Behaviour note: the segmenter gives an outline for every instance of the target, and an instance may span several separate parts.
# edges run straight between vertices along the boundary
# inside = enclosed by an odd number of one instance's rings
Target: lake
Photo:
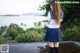
[[[17,24],[21,27],[25,29],[27,28],[31,28],[34,27],[34,22],[38,22],[41,21],[46,20],[46,17],[45,16],[41,16],[31,15],[22,15],[20,16],[0,16],[0,27],[3,26],[7,25],[8,26],[12,23]]]

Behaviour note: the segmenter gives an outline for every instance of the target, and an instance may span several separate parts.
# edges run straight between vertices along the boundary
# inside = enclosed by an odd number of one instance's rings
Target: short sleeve
[[[51,19],[50,12],[48,12],[47,20],[49,21]]]

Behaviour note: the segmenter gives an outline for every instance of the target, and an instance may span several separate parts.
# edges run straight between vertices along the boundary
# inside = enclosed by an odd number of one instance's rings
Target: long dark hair
[[[56,23],[59,24],[60,24],[60,14],[61,8],[60,4],[55,2],[56,1],[53,1],[48,3],[53,6],[54,12],[53,12],[55,20],[56,18]]]

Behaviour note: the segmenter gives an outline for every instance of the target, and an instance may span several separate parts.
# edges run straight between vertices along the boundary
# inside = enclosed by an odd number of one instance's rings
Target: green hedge
[[[38,42],[43,41],[43,36],[36,31],[34,30],[32,30],[25,33],[26,34],[18,35],[15,40],[18,42]]]

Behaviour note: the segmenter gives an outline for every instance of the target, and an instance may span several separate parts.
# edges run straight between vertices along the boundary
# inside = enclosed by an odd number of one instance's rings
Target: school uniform
[[[45,36],[45,40],[51,42],[60,42],[62,39],[61,34],[60,27],[57,23],[56,25],[56,20],[55,20],[54,15],[51,10],[50,12],[49,12],[47,17],[48,21],[50,21],[49,25],[48,23],[48,28],[47,28]],[[62,18],[62,11],[60,14],[60,21],[64,20]]]

